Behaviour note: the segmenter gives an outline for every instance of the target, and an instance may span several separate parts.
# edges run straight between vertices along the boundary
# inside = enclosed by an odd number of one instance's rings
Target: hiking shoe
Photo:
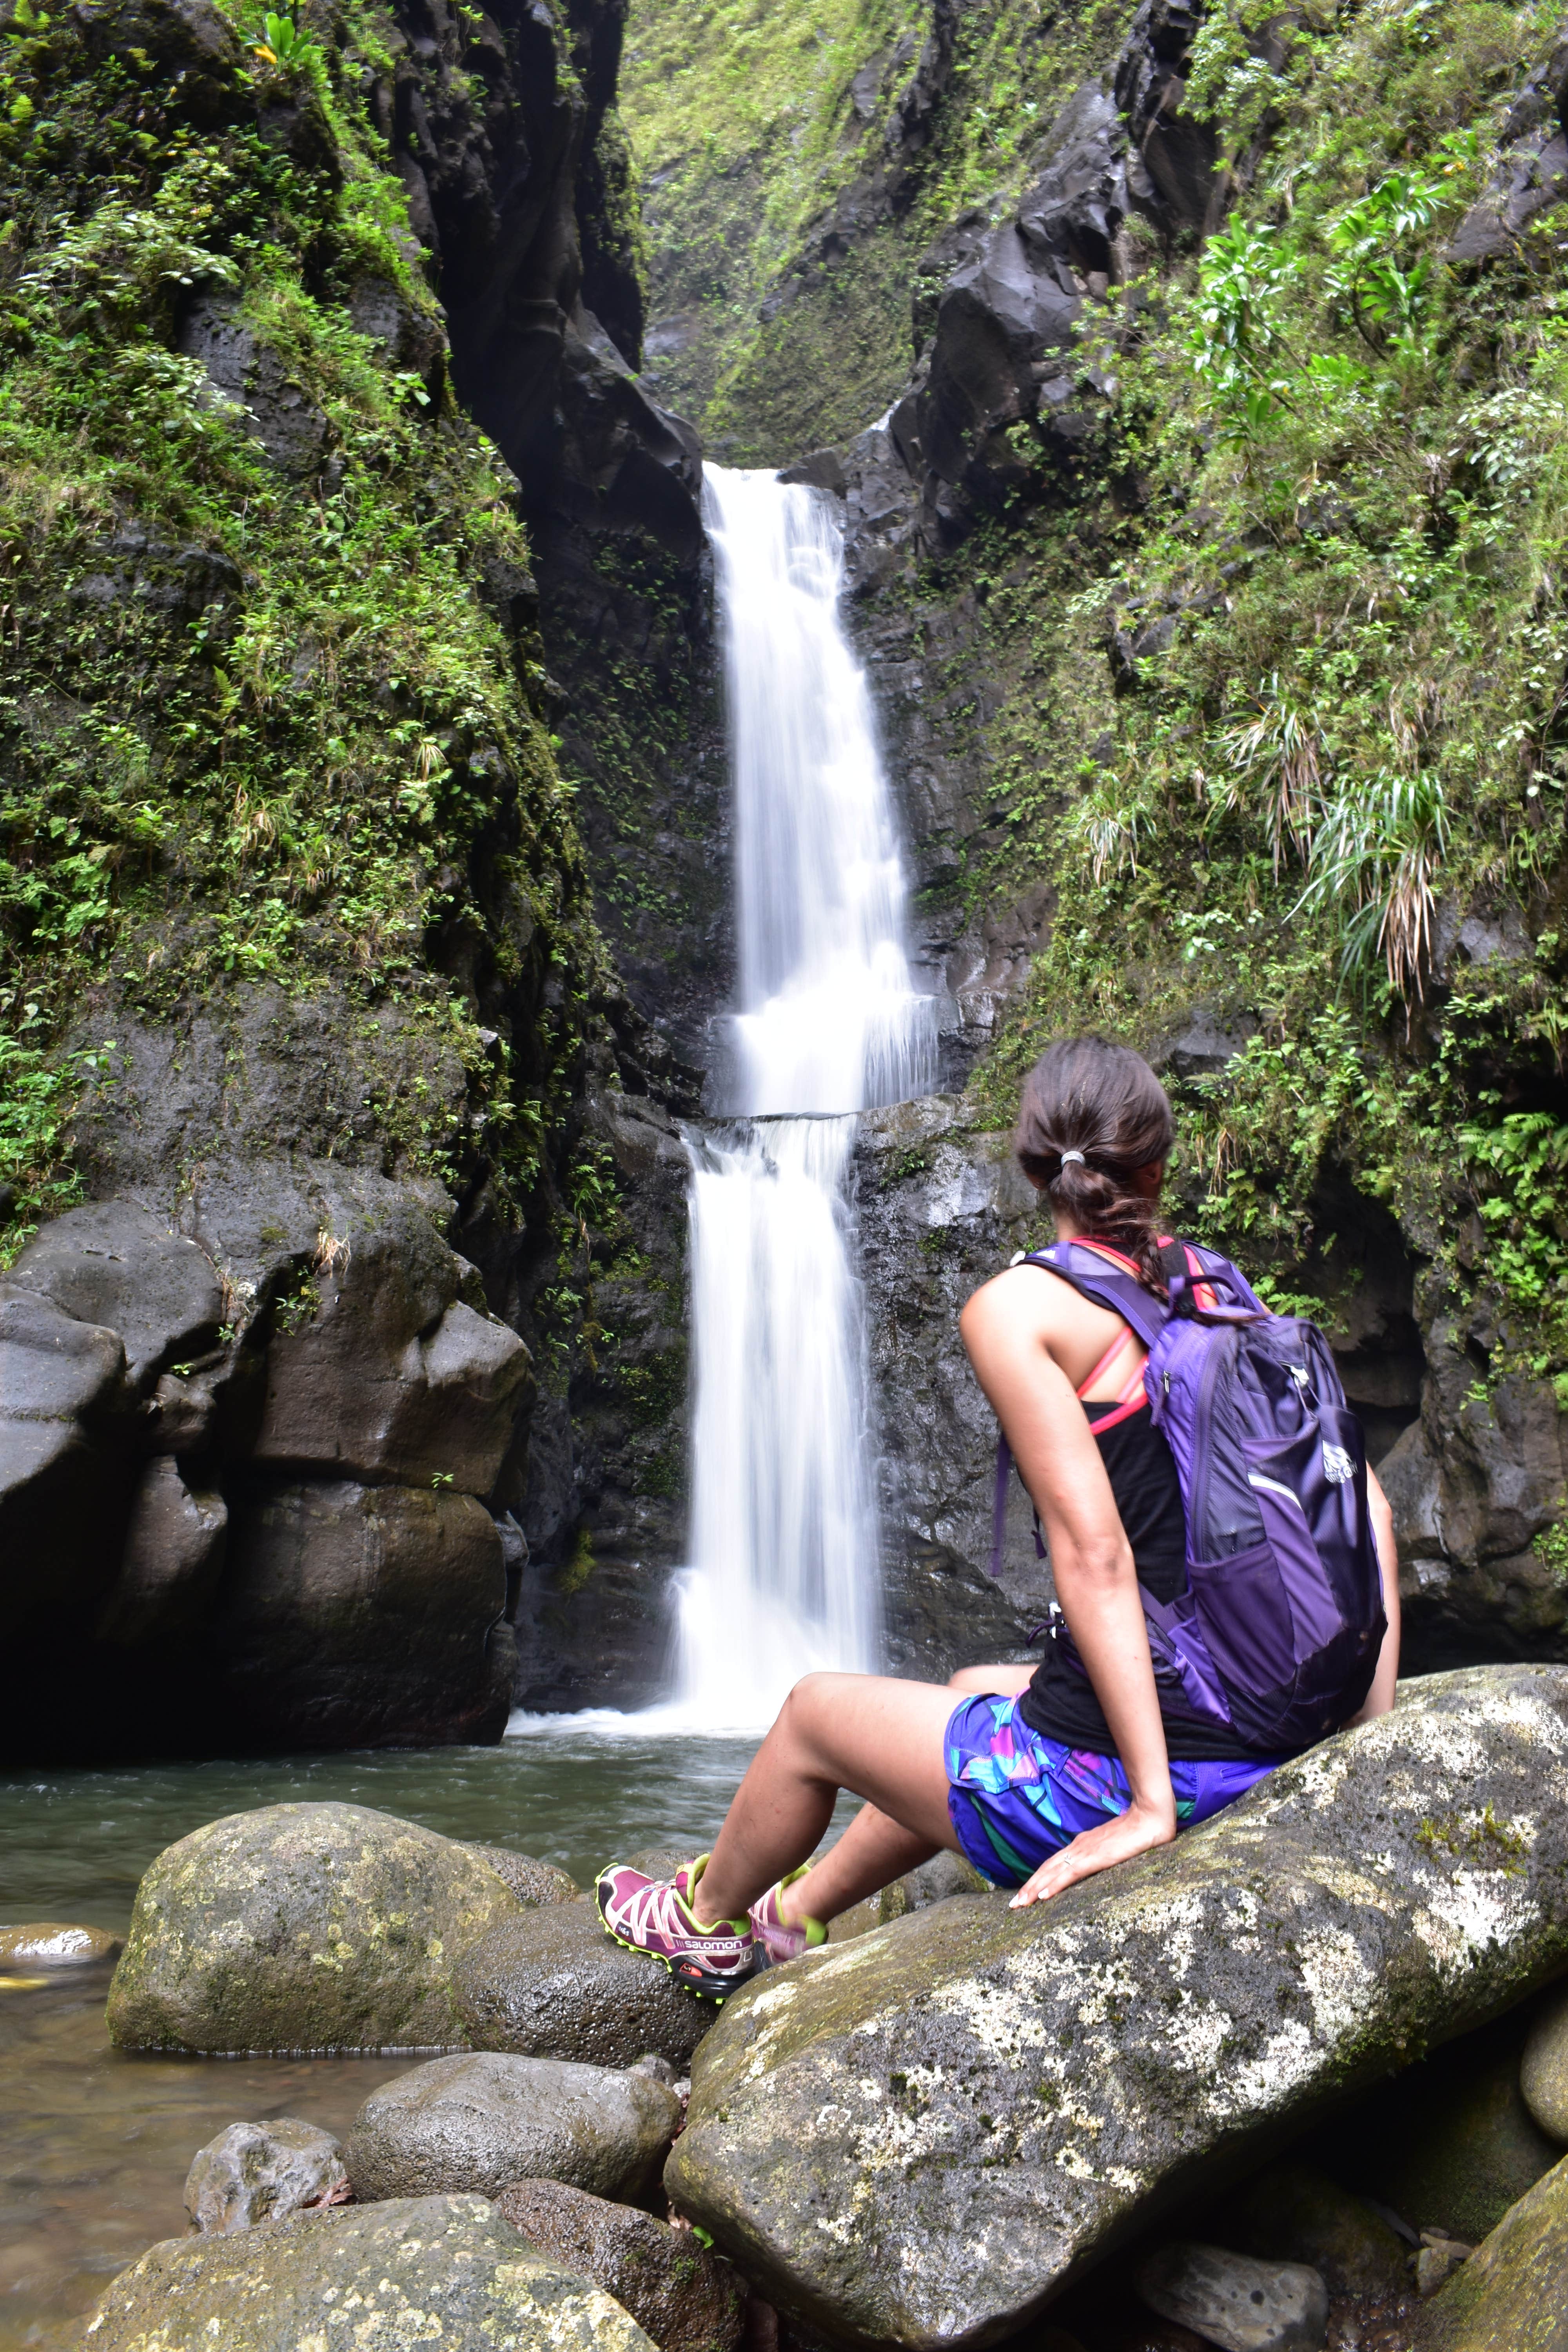
[[[707,1928],[698,1922],[689,1906],[689,1897],[710,1857],[704,1854],[678,1871],[673,1881],[654,1880],[626,1865],[609,1865],[597,1878],[595,1905],[606,1934],[626,1949],[645,1953],[661,1961],[674,1979],[701,1997],[720,2003],[752,1975],[757,1957],[750,1921],[721,1921]]]
[[[752,1906],[749,1916],[757,1951],[756,1966],[761,1969],[787,1962],[826,1942],[827,1929],[824,1923],[809,1916],[797,1925],[786,1925],[780,1916],[778,1899],[784,1889],[805,1875],[809,1864],[786,1874]]]

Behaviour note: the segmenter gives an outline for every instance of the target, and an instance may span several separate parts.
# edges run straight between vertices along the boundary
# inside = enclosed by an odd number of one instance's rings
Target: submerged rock
[[[295,1803],[258,1809],[211,1823],[165,1850],[141,1881],[127,1943],[109,1993],[108,2021],[111,2040],[121,2048],[179,2049],[209,2053],[462,2047],[468,2040],[449,1991],[452,1965],[467,1944],[517,1909],[511,1894],[466,1847],[378,1811],[340,1803]]]
[[[1538,2011],[1525,2044],[1521,2065],[1521,2091],[1535,2125],[1556,2143],[1568,2144],[1568,1986],[1564,1986]]]
[[[743,2331],[746,2285],[730,2263],[710,2252],[690,2230],[679,2230],[629,2206],[608,2201],[554,2179],[523,2179],[507,2188],[497,2200],[498,2209],[534,2246],[604,2288],[632,2315],[663,2352],[733,2352]]]
[[[184,2205],[194,2227],[200,2232],[226,2234],[301,2210],[345,2201],[351,2190],[340,2143],[329,2132],[299,2118],[282,2117],[265,2123],[237,2122],[227,2126],[196,2154],[186,2178]]]
[[[121,1951],[122,1939],[101,1928],[64,1923],[33,1922],[0,1928],[0,1968],[27,1968],[70,1969],[106,1962]]]
[[[1223,2352],[1321,2352],[1326,2334],[1330,2298],[1321,2275],[1309,2265],[1266,2263],[1223,2249],[1197,2243],[1174,2242],[1156,2250],[1141,2260],[1134,2276],[1139,2294],[1161,2315],[1190,2328]]]
[[[1421,2352],[1568,2352],[1568,2162],[1567,2158],[1541,2179],[1509,2212],[1477,2251],[1424,2307],[1416,2337]]]
[[[607,2198],[636,2198],[648,2193],[682,2116],[677,2094],[647,2074],[486,2053],[438,2060],[407,2074],[371,2095],[359,2112],[347,2147],[347,2168],[357,2197],[378,2199],[468,2191],[494,2196],[510,2182],[531,2176],[559,2179]]]
[[[1213,1822],[1037,1908],[1014,1912],[1002,1894],[951,1900],[767,1977],[727,2005],[697,2059],[689,2123],[665,2170],[668,2192],[779,2305],[837,2338],[925,2346],[980,2343],[1015,2329],[1121,2236],[1160,2190],[1201,2190],[1206,2162],[1232,2168],[1255,2136],[1274,2139],[1324,2105],[1514,2003],[1568,1964],[1568,1670],[1512,1664],[1439,1676],[1406,1688],[1394,1715],[1336,1738],[1274,1774]]]
[[[666,1969],[646,1956],[626,1951],[608,1941],[591,1903],[583,1902],[525,1912],[504,1922],[470,1948],[453,1974],[453,1996],[467,2040],[476,2047],[612,2066],[627,2066],[650,2052],[684,2070],[718,2012],[674,1983]]]
[[[403,2346],[438,2340],[443,2352],[648,2352],[648,2337],[609,2295],[529,2247],[486,2200],[436,2196],[295,2217],[226,2237],[171,2240],[155,2244],[111,2284],[82,2334],[91,2352],[300,2352],[331,2345]]]

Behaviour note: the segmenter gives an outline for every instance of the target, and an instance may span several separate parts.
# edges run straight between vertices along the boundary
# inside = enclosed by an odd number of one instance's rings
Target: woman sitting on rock
[[[1066,1642],[1053,1634],[1039,1665],[970,1667],[944,1686],[877,1676],[816,1672],[796,1685],[747,1772],[712,1850],[665,1882],[614,1865],[597,1882],[599,1915],[616,1941],[661,1959],[691,1990],[720,2000],[759,1966],[793,1958],[825,1939],[826,1921],[949,1846],[1026,1906],[1173,1837],[1242,1795],[1285,1757],[1249,1749],[1228,1722],[1196,1716],[1168,1669],[1157,1682],[1143,1596],[1168,1609],[1186,1591],[1188,1544],[1175,1458],[1143,1392],[1146,1350],[1127,1321],[1040,1264],[1015,1264],[973,1295],[962,1314],[963,1339],[1045,1528]],[[1169,1102],[1149,1066],[1131,1050],[1087,1038],[1053,1045],[1026,1079],[1015,1149],[1026,1173],[1050,1203],[1059,1241],[1075,1241],[1165,1299],[1156,1207],[1174,1129]],[[1363,1550],[1363,1664],[1344,1686],[1367,1694],[1351,1721],[1384,1714],[1394,1702],[1400,1642],[1395,1553],[1388,1503],[1370,1471],[1365,1487],[1387,1622],[1379,1650],[1373,1568]],[[868,1801],[840,1843],[811,1864],[840,1789]],[[1349,1451],[1321,1445],[1330,1479],[1352,1477]]]

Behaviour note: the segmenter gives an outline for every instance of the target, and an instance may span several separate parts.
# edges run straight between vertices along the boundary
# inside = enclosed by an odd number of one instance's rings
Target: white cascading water
[[[717,1137],[691,1138],[691,1286],[695,1373],[691,1566],[679,1579],[679,1712],[713,1728],[764,1726],[795,1678],[813,1668],[870,1669],[879,1662],[879,1569],[861,1298],[851,1262],[846,1172],[859,1109],[926,1092],[934,1074],[932,1002],[913,991],[904,946],[905,880],[867,683],[840,623],[842,534],[827,497],[763,472],[706,468],[705,518],[717,558],[733,770],[740,1007],[731,1024],[736,1125]]]

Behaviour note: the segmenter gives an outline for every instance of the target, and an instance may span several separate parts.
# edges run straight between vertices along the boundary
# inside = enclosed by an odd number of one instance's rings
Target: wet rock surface
[[[233,2123],[197,2153],[186,2179],[184,2202],[193,2225],[201,2233],[227,2234],[301,2210],[345,2202],[351,2191],[341,2145],[331,2133],[298,2118],[281,2117],[264,2124]]]
[[[0,1928],[0,1969],[72,1969],[104,1964],[120,1953],[123,1939],[101,1928],[68,1923],[29,1922]]]
[[[1406,2247],[1397,2232],[1370,2206],[1316,2167],[1298,2159],[1277,2163],[1217,2207],[1212,2218],[1214,2237],[1241,2252],[1271,2261],[1307,2265],[1318,2273],[1331,2296],[1396,2299],[1407,2285]]]
[[[611,2066],[630,2066],[645,2053],[654,2053],[685,2072],[698,2045],[715,2021],[715,2010],[675,1985],[665,1968],[646,1956],[625,1951],[606,1938],[592,1904],[585,1901],[532,1912],[505,1921],[471,1945],[453,1972],[453,1998],[467,2038],[475,2047]]]
[[[468,2191],[495,2197],[510,2182],[529,2176],[558,2179],[607,2199],[637,2199],[649,2193],[682,2115],[676,2094],[648,2074],[492,2053],[437,2060],[410,2072],[371,2096],[359,2112],[345,2153],[349,2175],[361,2200]]]
[[[1420,2352],[1562,2352],[1568,2344],[1568,2160],[1545,2176],[1511,2209],[1495,2230],[1423,2309],[1415,2339]]]
[[[765,1979],[728,2006],[696,2061],[689,2120],[665,2171],[668,2191],[782,2307],[844,2339],[976,2343],[1019,2326],[1063,2281],[1127,2235],[1153,2198],[1201,2190],[1206,2168],[1236,2168],[1248,2146],[1313,2122],[1315,2111],[1516,2003],[1568,1965],[1567,1670],[1479,1668],[1405,1686],[1394,1714],[1337,1738],[1279,1771],[1211,1824],[1037,1911],[1012,1912],[1002,1895],[949,1901]]]
[[[1139,2294],[1160,2315],[1188,2327],[1224,2352],[1321,2352],[1326,2334],[1330,2300],[1321,2276],[1309,2266],[1264,2263],[1208,2245],[1177,2241],[1147,2253],[1136,2266],[1135,2282]]]
[[[523,2179],[508,2186],[496,2200],[499,2211],[534,2246],[612,2294],[664,2352],[733,2352],[743,2332],[746,2284],[730,2263],[708,2252],[691,2231],[678,2229],[624,2204],[615,2204],[553,2179]]]
[[[450,2352],[648,2352],[648,2338],[605,2293],[531,2249],[486,2200],[436,2196],[296,2217],[229,2236],[160,2242],[112,2283],[83,2332],[83,2345],[100,2352],[208,2352],[215,2343],[242,2352],[296,2352],[333,2340],[348,2313],[361,2342],[399,2344],[437,2340]]]
[[[554,1864],[496,1845],[473,1843],[467,1849],[499,1876],[521,1906],[541,1907],[576,1901],[583,1892],[567,1872]]]
[[[117,2047],[214,2053],[448,2048],[468,2039],[450,1995],[451,1967],[466,1945],[515,1911],[515,1897],[467,1848],[389,1815],[346,1803],[299,1803],[268,1807],[213,1822],[165,1850],[140,1882],[129,1935],[110,1991],[107,2024]]]

